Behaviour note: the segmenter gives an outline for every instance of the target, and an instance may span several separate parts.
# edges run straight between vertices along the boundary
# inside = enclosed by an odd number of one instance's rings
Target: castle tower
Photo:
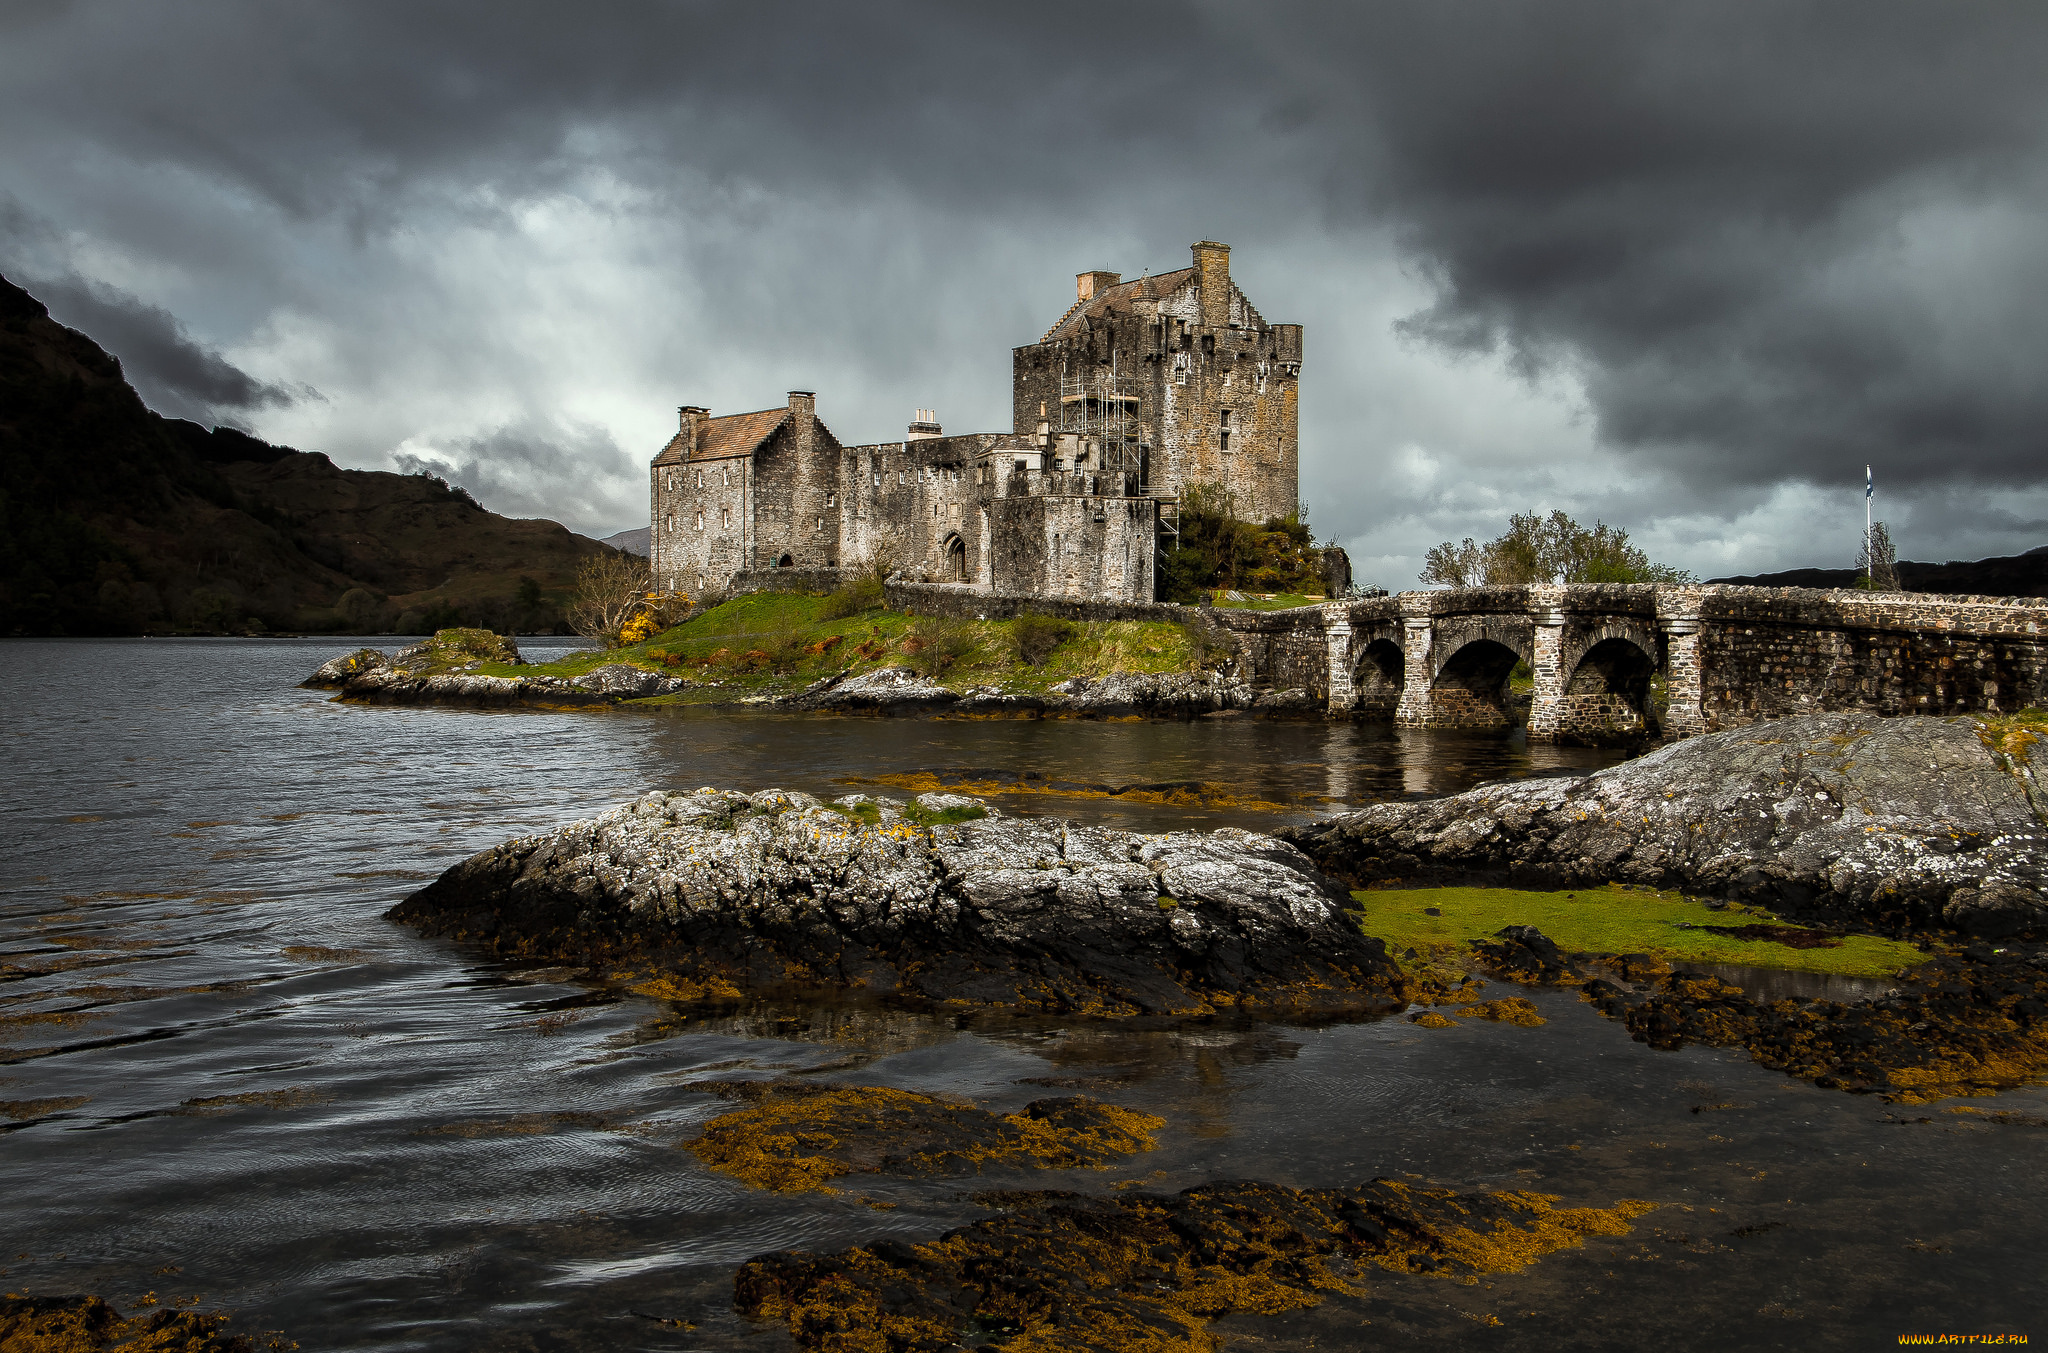
[[[1203,240],[1192,245],[1190,267],[1132,281],[1099,269],[1077,274],[1075,302],[1039,342],[1013,350],[1013,427],[1020,433],[1036,429],[1043,405],[1053,432],[1072,432],[1103,443],[1104,464],[1127,463],[1145,494],[1176,499],[1194,484],[1219,483],[1233,495],[1239,515],[1256,521],[1293,512],[1299,501],[1298,379],[1302,355],[1302,326],[1268,324],[1231,279],[1229,245]]]

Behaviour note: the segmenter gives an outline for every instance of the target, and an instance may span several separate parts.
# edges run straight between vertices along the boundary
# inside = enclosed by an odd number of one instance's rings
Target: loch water
[[[1217,1324],[1226,1346],[1263,1349],[1872,1348],[1915,1334],[2048,1331],[2041,1267],[2048,1188],[2048,1098],[2038,1090],[1909,1110],[1792,1081],[1725,1050],[1650,1051],[1568,993],[1529,991],[1549,1023],[1421,1029],[1399,1019],[1306,1027],[1227,1021],[1167,1027],[913,1015],[862,1006],[749,1007],[707,1018],[620,991],[587,974],[495,964],[382,919],[389,906],[466,854],[658,787],[881,791],[924,774],[1019,786],[1002,808],[1144,829],[1274,825],[1373,800],[1607,764],[1616,753],[1531,749],[1516,740],[1307,723],[872,719],[638,711],[482,711],[348,707],[295,684],[345,640],[32,641],[0,642],[7,794],[0,816],[0,1291],[198,1301],[314,1350],[786,1349],[787,1334],[731,1311],[731,1272],[757,1252],[930,1237],[985,1214],[968,1195],[989,1187],[1171,1190],[1226,1177],[1325,1187],[1386,1175],[1470,1189],[1529,1189],[1587,1206],[1640,1197],[1661,1204],[1631,1231],[1477,1283],[1380,1273],[1367,1296]],[[1043,1095],[1084,1093],[1165,1117],[1158,1148],[1105,1171],[994,1171],[974,1179],[858,1178],[839,1195],[767,1195],[710,1171],[677,1144],[726,1107],[693,1081],[795,1075],[960,1095],[1007,1113]]]

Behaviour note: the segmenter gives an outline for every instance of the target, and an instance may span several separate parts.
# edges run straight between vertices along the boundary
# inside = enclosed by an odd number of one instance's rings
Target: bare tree
[[[1857,559],[1857,568],[1866,574],[1867,585],[1871,590],[1886,591],[1900,591],[1896,565],[1895,548],[1890,540],[1885,523],[1879,521],[1873,523]]]
[[[580,636],[600,642],[605,647],[618,647],[623,626],[644,604],[652,582],[647,559],[608,548],[585,559],[578,572],[574,596],[567,613],[571,625]]]

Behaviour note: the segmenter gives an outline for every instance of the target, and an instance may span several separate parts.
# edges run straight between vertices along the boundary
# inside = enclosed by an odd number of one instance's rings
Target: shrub
[[[900,647],[912,669],[929,678],[936,678],[974,653],[978,645],[976,633],[968,622],[949,617],[920,618],[911,634]]]
[[[1014,621],[1011,630],[1011,638],[1018,658],[1027,665],[1036,666],[1043,664],[1059,646],[1071,638],[1076,626],[1064,620],[1028,612]]]
[[[881,576],[872,572],[864,572],[848,580],[828,596],[820,612],[820,618],[826,620],[840,619],[885,606],[884,582]]]
[[[577,575],[575,597],[569,610],[569,620],[576,633],[610,648],[620,646],[620,632],[637,611],[642,610],[651,584],[646,560],[607,548],[585,558]]]

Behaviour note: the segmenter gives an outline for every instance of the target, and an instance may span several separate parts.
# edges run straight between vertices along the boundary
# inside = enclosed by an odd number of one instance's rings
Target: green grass
[[[1241,601],[1228,600],[1226,590],[1219,590],[1214,593],[1214,607],[1225,609],[1243,609],[1263,611],[1287,609],[1323,604],[1329,599],[1321,595],[1289,594],[1259,594],[1240,591]]]
[[[1847,976],[1883,977],[1927,960],[1915,946],[1870,936],[1846,935],[1840,947],[1803,950],[1764,940],[1743,940],[1681,926],[1769,924],[1778,919],[1763,910],[1733,906],[1718,912],[1678,894],[1609,886],[1558,892],[1471,888],[1362,890],[1352,893],[1363,913],[1360,924],[1365,933],[1385,940],[1397,953],[1406,946],[1429,952],[1463,947],[1510,925],[1533,925],[1567,952],[1651,953],[1673,962],[1715,962]],[[1426,915],[1427,908],[1439,909],[1441,916]]]
[[[693,684],[683,691],[639,704],[717,703],[789,694],[849,667],[856,673],[882,667],[911,665],[903,645],[923,622],[920,617],[878,609],[826,620],[828,598],[764,592],[732,599],[641,643],[612,650],[579,652],[549,663],[521,667],[489,663],[476,670],[493,676],[551,675],[574,679],[601,665],[621,662],[685,679]],[[971,651],[937,678],[953,688],[993,685],[1019,694],[1038,694],[1076,675],[1095,676],[1114,671],[1151,673],[1189,670],[1195,658],[1181,625],[1161,622],[1091,622],[1074,625],[1074,635],[1035,667],[1018,661],[1011,631],[1016,621],[970,621]],[[767,654],[767,660],[746,661],[749,652]]]

